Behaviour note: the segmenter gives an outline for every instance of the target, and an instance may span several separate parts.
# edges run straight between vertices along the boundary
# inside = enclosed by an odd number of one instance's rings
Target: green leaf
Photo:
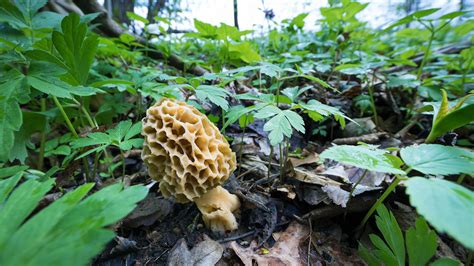
[[[323,104],[316,100],[312,99],[306,103],[300,103],[294,107],[301,108],[307,112],[311,118],[317,122],[328,116],[333,115],[334,119],[339,122],[342,128],[346,127],[345,126],[345,119],[352,121],[349,117],[345,116],[338,108]],[[315,115],[316,112],[319,115]]]
[[[228,48],[229,52],[238,54],[238,58],[244,62],[247,63],[253,63],[258,62],[262,59],[258,53],[252,46],[250,42],[240,42],[242,43],[234,44],[229,44]]]
[[[456,147],[445,146],[437,144],[423,144],[419,145],[415,145],[403,148],[400,152],[401,157],[405,163],[407,165],[412,168],[425,174],[440,175],[447,175],[463,173],[470,174],[474,174],[474,152]]]
[[[269,132],[269,136],[270,144],[274,146],[282,142],[284,137],[291,138],[294,129],[303,133],[305,133],[304,122],[301,116],[293,111],[287,110],[282,111],[277,106],[269,105],[264,107],[257,112],[254,117],[260,119],[264,119],[269,118],[271,119],[264,124],[264,131]]]
[[[12,177],[5,180],[0,180],[0,205],[3,204],[7,197],[19,181],[21,178],[23,174],[23,171],[19,171],[12,176]],[[0,209],[1,211],[1,207]]]
[[[461,16],[468,13],[469,12],[463,11],[453,11],[455,12],[451,12],[444,15],[438,18],[441,19],[453,19],[457,17]]]
[[[13,166],[4,168],[0,168],[0,179],[7,178],[5,177],[10,177],[29,168],[28,166],[24,165],[17,165]]]
[[[428,16],[440,10],[442,8],[432,8],[430,9],[422,10],[412,13],[412,16],[416,18],[420,18]]]
[[[10,150],[9,159],[11,161],[18,159],[22,163],[24,163],[28,155],[27,147],[31,147],[35,145],[31,142],[32,136],[35,132],[39,132],[46,128],[46,124],[47,120],[44,114],[26,111],[22,111],[22,114],[24,122],[21,127],[19,131],[15,134],[14,147]]]
[[[435,261],[434,262],[429,265],[431,266],[459,266],[463,265],[457,260],[451,258],[447,258],[447,257],[445,258],[440,258]]]
[[[199,100],[204,101],[208,100],[212,103],[220,107],[224,110],[227,111],[229,107],[227,100],[225,98],[228,94],[228,92],[223,88],[215,86],[207,85],[200,85],[195,89],[196,95],[196,96]]]
[[[52,38],[55,49],[56,48],[68,69],[69,74],[76,83],[71,85],[85,85],[87,81],[89,73],[97,48],[99,42],[97,36],[90,36],[86,37],[87,30],[87,26],[85,23],[81,23],[79,15],[71,13],[63,19],[61,23],[62,32],[54,31],[52,35]]]
[[[149,20],[139,15],[132,12],[128,12],[127,10],[126,14],[128,18],[132,20],[136,20],[142,22],[146,25],[149,24]]]
[[[338,146],[334,146],[330,148],[325,150],[320,156],[321,159],[329,159],[337,161],[346,164],[354,166],[372,171],[404,175],[406,173],[394,165],[392,161],[386,155],[388,151],[364,146],[338,145]]]
[[[409,265],[427,265],[431,258],[435,255],[437,247],[437,236],[435,232],[431,230],[425,220],[421,217],[418,217],[415,223],[415,227],[410,227],[406,232],[406,246],[408,254],[409,260]]]
[[[38,10],[42,7],[47,3],[47,0],[14,0],[13,2],[23,15],[26,21],[31,21],[31,20]]]
[[[434,178],[412,177],[406,183],[406,192],[409,196],[411,205],[416,208],[417,212],[421,215],[440,233],[446,233],[455,239],[469,249],[474,250],[474,230],[472,230],[472,221],[474,221],[474,192],[458,184],[445,180]]]
[[[23,122],[23,118],[19,103],[21,99],[21,89],[24,84],[21,79],[12,79],[2,83],[0,81],[0,146],[2,147],[0,150],[0,161],[4,161],[8,159],[11,150],[14,144],[15,132],[19,130]]]
[[[382,263],[382,261],[375,256],[375,254],[361,243],[359,243],[358,254],[369,266],[381,265]]]
[[[60,265],[67,261],[72,265],[87,265],[93,257],[97,255],[104,247],[106,243],[113,239],[114,233],[105,227],[117,222],[124,217],[136,207],[137,202],[141,200],[146,196],[148,189],[142,186],[134,186],[124,189],[122,184],[111,185],[84,199],[94,184],[85,184],[68,193],[29,219],[16,229],[8,231],[6,245],[0,245],[0,265]],[[11,194],[5,206],[16,203],[15,210],[21,210],[30,205],[27,200],[34,197],[36,204],[41,197],[37,197],[35,191],[30,189],[24,189],[34,193],[18,202],[15,194],[20,192],[28,184],[34,184],[38,186],[46,186],[36,181],[32,180],[24,183]],[[15,219],[10,219],[2,224],[1,233],[4,227],[9,228],[15,223]],[[0,208],[0,217],[7,214],[4,209]],[[15,256],[11,256],[14,252]]]
[[[29,180],[13,191],[6,201],[1,205],[0,212],[0,224],[3,224],[0,228],[0,250],[3,251],[7,245],[7,240],[11,235],[23,222],[31,213],[42,198],[52,187],[54,180],[49,180],[43,183],[33,180]]]
[[[445,90],[441,90],[442,94],[442,100],[439,106],[435,104],[431,104],[434,110],[434,117],[431,132],[424,142],[429,143],[435,141],[439,137],[446,133],[462,126],[466,125],[474,120],[474,116],[470,115],[474,112],[474,103],[467,104],[466,106],[463,106],[468,98],[474,96],[473,94],[469,94],[459,100],[454,106],[450,107],[447,97],[447,94]]]
[[[390,253],[396,261],[397,265],[404,266],[405,264],[405,248],[403,236],[402,232],[394,216],[384,205],[380,205],[377,209],[376,223],[384,238],[387,244],[389,249],[385,248],[385,252]]]

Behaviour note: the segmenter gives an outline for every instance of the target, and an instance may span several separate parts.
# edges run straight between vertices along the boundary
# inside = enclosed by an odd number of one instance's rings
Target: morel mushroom
[[[169,99],[163,99],[147,110],[147,114],[143,121],[142,133],[144,138],[142,157],[148,168],[149,175],[159,182],[160,190],[165,197],[175,197],[177,201],[182,203],[194,200],[202,213],[205,224],[213,231],[226,231],[236,229],[238,225],[232,212],[238,209],[240,205],[238,198],[228,192],[220,186],[229,176],[236,167],[235,153],[233,153],[226,139],[222,136],[217,127],[210,122],[208,118],[193,107],[183,102]]]

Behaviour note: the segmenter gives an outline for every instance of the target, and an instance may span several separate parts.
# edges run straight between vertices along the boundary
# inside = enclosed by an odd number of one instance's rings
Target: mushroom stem
[[[207,227],[214,232],[222,232],[234,230],[238,228],[238,224],[236,218],[233,213],[240,208],[240,202],[237,196],[230,193],[224,188],[221,186],[217,186],[198,198],[194,200],[198,208],[202,214],[203,220]]]

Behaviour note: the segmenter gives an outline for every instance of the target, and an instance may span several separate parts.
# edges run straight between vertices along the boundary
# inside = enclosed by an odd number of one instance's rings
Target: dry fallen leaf
[[[290,160],[293,167],[297,167],[303,165],[311,164],[316,163],[319,161],[319,154],[312,152],[313,153],[309,153],[308,155],[301,159],[299,158],[290,157],[289,160]]]
[[[205,240],[199,243],[193,248],[189,250],[185,240],[183,239],[178,240],[178,241],[170,252],[170,254],[168,258],[167,265],[178,266],[185,266],[192,265],[196,266],[215,265],[219,261],[222,256],[224,249],[219,243],[211,239],[204,235]]]
[[[259,249],[255,252],[254,250],[257,244],[254,240],[247,248],[242,247],[234,241],[230,245],[230,246],[241,260],[245,266],[252,266],[255,261],[257,265],[261,266],[272,265],[270,266],[288,265],[295,266],[302,265],[306,265],[306,258],[300,254],[300,246],[307,240],[309,232],[307,227],[296,222],[292,222],[284,232],[278,234],[278,240],[273,247],[265,250],[265,253]]]

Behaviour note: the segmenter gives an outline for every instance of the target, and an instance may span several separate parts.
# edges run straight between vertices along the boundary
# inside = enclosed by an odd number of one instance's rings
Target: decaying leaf
[[[204,236],[205,239],[190,250],[187,245],[185,240],[183,239],[178,240],[178,241],[170,252],[170,254],[168,258],[167,265],[174,266],[185,266],[192,265],[196,266],[215,265],[219,261],[222,256],[224,249],[219,243],[211,239],[206,236]]]
[[[282,233],[278,234],[278,240],[272,248],[266,249],[264,253],[260,250],[254,251],[255,247],[257,247],[257,243],[254,241],[246,248],[241,247],[236,241],[230,243],[230,247],[237,255],[246,266],[252,266],[254,262],[258,265],[270,265],[274,266],[285,265],[290,265],[295,266],[302,265],[306,265],[306,257],[301,255],[301,251],[305,248],[302,245],[308,238],[309,231],[307,227],[298,223],[294,222],[289,225],[289,227]]]
[[[332,185],[326,185],[322,187],[322,189],[334,203],[341,206],[345,208],[349,200],[350,192],[342,189],[341,187]],[[354,190],[351,196],[355,196],[364,192],[374,190],[380,189],[380,187],[370,187],[362,185],[359,184]]]
[[[311,164],[315,163],[319,161],[319,154],[318,154],[314,152],[308,154],[303,158],[296,158],[290,157],[289,159],[293,167],[297,167],[303,165]]]
[[[342,184],[327,177],[320,175],[315,174],[303,168],[298,168],[298,167],[293,169],[292,173],[290,173],[290,176],[302,182],[324,186],[325,185],[333,185],[338,186],[342,185]]]

